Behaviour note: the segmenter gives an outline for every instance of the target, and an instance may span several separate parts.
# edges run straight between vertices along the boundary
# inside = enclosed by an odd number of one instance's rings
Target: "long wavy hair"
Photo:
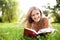
[[[31,23],[35,21],[31,18],[31,14],[33,10],[38,10],[40,13],[41,18],[40,16],[41,19],[42,17],[42,12],[39,8],[35,7],[31,7],[28,12],[27,15],[27,17],[26,17],[29,23]]]

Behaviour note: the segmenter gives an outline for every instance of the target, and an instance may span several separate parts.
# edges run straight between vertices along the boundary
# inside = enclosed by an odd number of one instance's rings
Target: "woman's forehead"
[[[32,13],[40,13],[40,11],[38,10],[33,10]]]

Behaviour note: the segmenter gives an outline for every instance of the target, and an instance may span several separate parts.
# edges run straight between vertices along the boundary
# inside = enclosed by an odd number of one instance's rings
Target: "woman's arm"
[[[31,28],[32,26],[32,24],[28,22],[27,23],[27,28]]]
[[[50,21],[48,24],[50,28],[54,28],[53,27],[50,23]]]

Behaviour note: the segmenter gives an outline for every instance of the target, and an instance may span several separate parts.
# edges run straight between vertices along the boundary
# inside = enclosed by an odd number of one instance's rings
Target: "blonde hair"
[[[41,18],[42,17],[42,13],[40,9],[36,7],[31,7],[28,12],[27,15],[27,17],[26,17],[29,23],[30,23],[34,22],[31,17],[31,14],[33,10],[39,10],[40,14]]]

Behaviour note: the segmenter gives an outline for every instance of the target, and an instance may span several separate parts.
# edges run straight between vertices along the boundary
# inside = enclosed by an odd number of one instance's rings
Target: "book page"
[[[45,28],[40,30],[39,30],[37,34],[44,33],[50,32],[54,32],[56,30],[52,28]]]

